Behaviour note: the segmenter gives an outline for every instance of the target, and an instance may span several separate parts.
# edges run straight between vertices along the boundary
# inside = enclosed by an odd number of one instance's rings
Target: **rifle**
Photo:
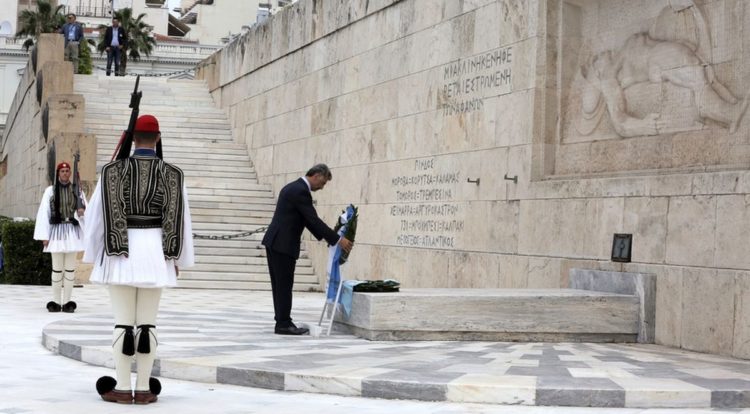
[[[142,95],[142,91],[138,91],[140,76],[139,74],[136,79],[134,90],[131,94],[131,98],[129,106],[132,109],[130,118],[127,129],[122,134],[111,160],[129,158],[133,137],[134,129],[139,113],[139,106]]]
[[[83,200],[83,196],[81,188],[80,176],[78,167],[80,158],[80,151],[78,151],[74,154],[73,177],[73,191],[76,198],[76,210],[85,209],[85,206]]]

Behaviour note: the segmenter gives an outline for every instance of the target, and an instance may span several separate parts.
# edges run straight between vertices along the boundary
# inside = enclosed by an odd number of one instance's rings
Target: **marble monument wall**
[[[344,273],[347,278],[396,278],[408,287],[566,287],[570,267],[657,274],[656,342],[670,346],[750,358],[750,257],[746,249],[750,227],[750,122],[745,115],[750,77],[750,31],[750,5],[741,0],[391,0],[346,2],[301,0],[204,61],[198,76],[207,80],[214,96],[230,114],[235,138],[247,146],[261,182],[271,183],[276,191],[318,161],[331,165],[335,179],[315,196],[319,213],[331,222],[348,202],[360,206],[361,220],[355,249]],[[623,264],[610,261],[613,233],[633,233],[632,262]],[[310,242],[306,245],[324,282],[325,245]]]

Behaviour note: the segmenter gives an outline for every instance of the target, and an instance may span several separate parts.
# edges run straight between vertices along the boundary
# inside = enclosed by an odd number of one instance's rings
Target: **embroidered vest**
[[[55,188],[53,185],[53,194],[50,200],[50,209],[51,213],[50,218],[50,224],[59,224],[63,222],[72,222],[77,225],[74,214],[76,209],[76,198],[74,193],[72,184],[66,185],[59,185],[59,195],[60,199],[59,208],[59,221],[57,218],[55,211],[56,211],[55,202],[56,198],[55,193]]]
[[[180,256],[182,248],[184,204],[182,189],[184,177],[180,169],[155,157],[145,156],[134,156],[126,159],[115,161],[104,166],[102,170],[102,190],[105,233],[105,250],[108,255],[128,255],[128,245],[127,228],[162,228],[162,244],[165,259],[175,259]]]

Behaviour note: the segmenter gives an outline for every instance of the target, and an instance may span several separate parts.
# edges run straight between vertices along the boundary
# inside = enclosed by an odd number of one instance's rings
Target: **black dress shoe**
[[[305,328],[302,328],[294,326],[287,327],[275,327],[275,334],[284,335],[304,335],[309,333],[309,329]]]

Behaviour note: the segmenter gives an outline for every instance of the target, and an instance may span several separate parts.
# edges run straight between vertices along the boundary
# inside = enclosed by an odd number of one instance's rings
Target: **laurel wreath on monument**
[[[346,212],[347,209],[342,210],[342,215],[338,216],[334,231],[338,233],[342,226],[348,224],[344,232],[343,236],[349,240],[353,243],[355,239],[357,227],[358,217],[358,208],[352,204],[351,204],[346,208],[351,207],[353,211],[351,219],[347,222],[345,222]],[[339,260],[339,265],[343,264],[347,261],[349,256],[349,252],[342,250]]]

